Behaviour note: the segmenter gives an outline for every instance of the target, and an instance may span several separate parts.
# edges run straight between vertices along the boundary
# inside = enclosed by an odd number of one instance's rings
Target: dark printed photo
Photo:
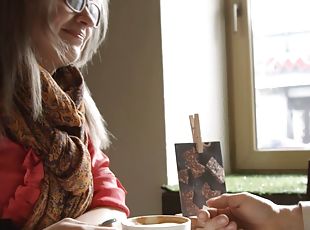
[[[187,143],[175,144],[177,165],[179,182],[181,206],[183,215],[186,216],[196,215],[197,211],[203,207],[208,199],[219,195],[226,192],[225,180],[225,176],[220,146],[220,142],[208,142],[204,144],[203,153],[198,153],[194,143]]]

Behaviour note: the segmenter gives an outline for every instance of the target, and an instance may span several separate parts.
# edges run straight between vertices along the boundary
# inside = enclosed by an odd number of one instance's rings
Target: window
[[[234,168],[238,170],[303,170],[307,168],[307,162],[310,157],[310,41],[310,16],[307,12],[310,8],[310,2],[306,0],[231,0],[226,2],[226,25],[227,39],[229,96],[231,131],[231,151],[235,156]]]

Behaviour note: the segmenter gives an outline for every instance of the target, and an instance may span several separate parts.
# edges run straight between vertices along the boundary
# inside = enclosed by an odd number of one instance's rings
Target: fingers
[[[230,222],[228,225],[222,228],[216,229],[219,230],[237,230],[238,228],[236,223],[234,222]]]
[[[87,224],[89,223],[82,222],[78,220],[70,218],[66,218],[61,221],[62,222],[65,230],[65,227],[69,229],[92,229],[96,230],[102,229],[111,230],[115,228],[113,228],[104,226],[104,227],[93,225]]]
[[[194,229],[198,230],[201,229],[224,229],[231,230],[235,229],[236,224],[232,223],[230,223],[228,218],[227,216],[223,214],[217,215],[212,218],[211,219],[210,214],[208,211],[204,210],[200,210],[197,215],[197,218],[195,228],[191,228]]]
[[[224,194],[217,197],[212,198],[207,201],[207,204],[208,206],[220,209],[224,209],[228,207],[231,208],[238,208],[243,202],[245,198],[249,196],[247,193],[240,193],[236,194]]]
[[[222,214],[206,221],[202,222],[198,219],[196,228],[197,230],[201,228],[202,229],[225,229],[229,224],[229,220],[227,216]]]
[[[225,194],[209,199],[207,202],[207,206],[216,208],[223,209],[227,207],[230,207],[229,202],[229,201],[231,197],[231,195],[229,194]]]
[[[115,230],[118,228],[112,227],[102,227],[94,225],[86,224],[88,223],[83,222],[70,218],[65,218],[60,221],[44,229],[47,230],[66,230],[64,229],[71,230],[89,230],[87,229],[96,230]]]

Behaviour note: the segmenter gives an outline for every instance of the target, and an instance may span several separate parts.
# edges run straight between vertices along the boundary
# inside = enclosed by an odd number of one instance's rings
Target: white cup
[[[146,216],[140,216],[129,218],[123,221],[122,222],[122,229],[125,230],[191,230],[191,221],[189,218],[181,216],[169,215],[150,215]]]

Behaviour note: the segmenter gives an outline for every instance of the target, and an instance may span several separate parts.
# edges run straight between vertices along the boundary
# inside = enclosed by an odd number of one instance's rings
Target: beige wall
[[[160,18],[160,0],[110,0],[110,25],[106,42],[100,52],[101,59],[100,63],[97,57],[94,61],[94,65],[89,67],[89,72],[86,79],[97,104],[108,124],[109,129],[117,139],[113,141],[112,147],[108,152],[111,162],[111,167],[128,191],[127,203],[131,210],[132,216],[144,214],[161,213],[161,185],[167,183],[166,172],[166,155],[163,86],[162,52]],[[185,1],[189,8],[180,19],[181,25],[186,19],[187,13],[193,9],[196,3],[203,1],[209,1],[206,10],[207,18],[203,17],[206,23],[210,23],[210,39],[205,40],[210,44],[213,52],[206,51],[205,66],[221,69],[217,71],[208,72],[205,76],[218,79],[216,85],[207,91],[207,101],[213,102],[216,106],[201,120],[209,123],[216,123],[213,130],[219,133],[216,138],[221,140],[225,159],[229,159],[226,105],[226,77],[224,43],[224,25],[222,20],[224,16],[222,9],[224,0],[193,0],[193,2]],[[186,32],[186,28],[184,28],[179,36]],[[209,120],[211,115],[219,119],[213,119]],[[224,162],[228,169],[229,161]]]
[[[161,185],[166,183],[166,171],[163,92],[163,83],[161,49],[160,14],[159,0],[111,0],[110,5],[110,22],[107,40],[100,52],[101,62],[97,59],[94,60],[94,66],[90,66],[86,79],[97,104],[108,124],[108,128],[117,139],[113,141],[112,147],[108,152],[111,162],[111,167],[128,191],[127,203],[131,210],[131,215],[161,213]]]

